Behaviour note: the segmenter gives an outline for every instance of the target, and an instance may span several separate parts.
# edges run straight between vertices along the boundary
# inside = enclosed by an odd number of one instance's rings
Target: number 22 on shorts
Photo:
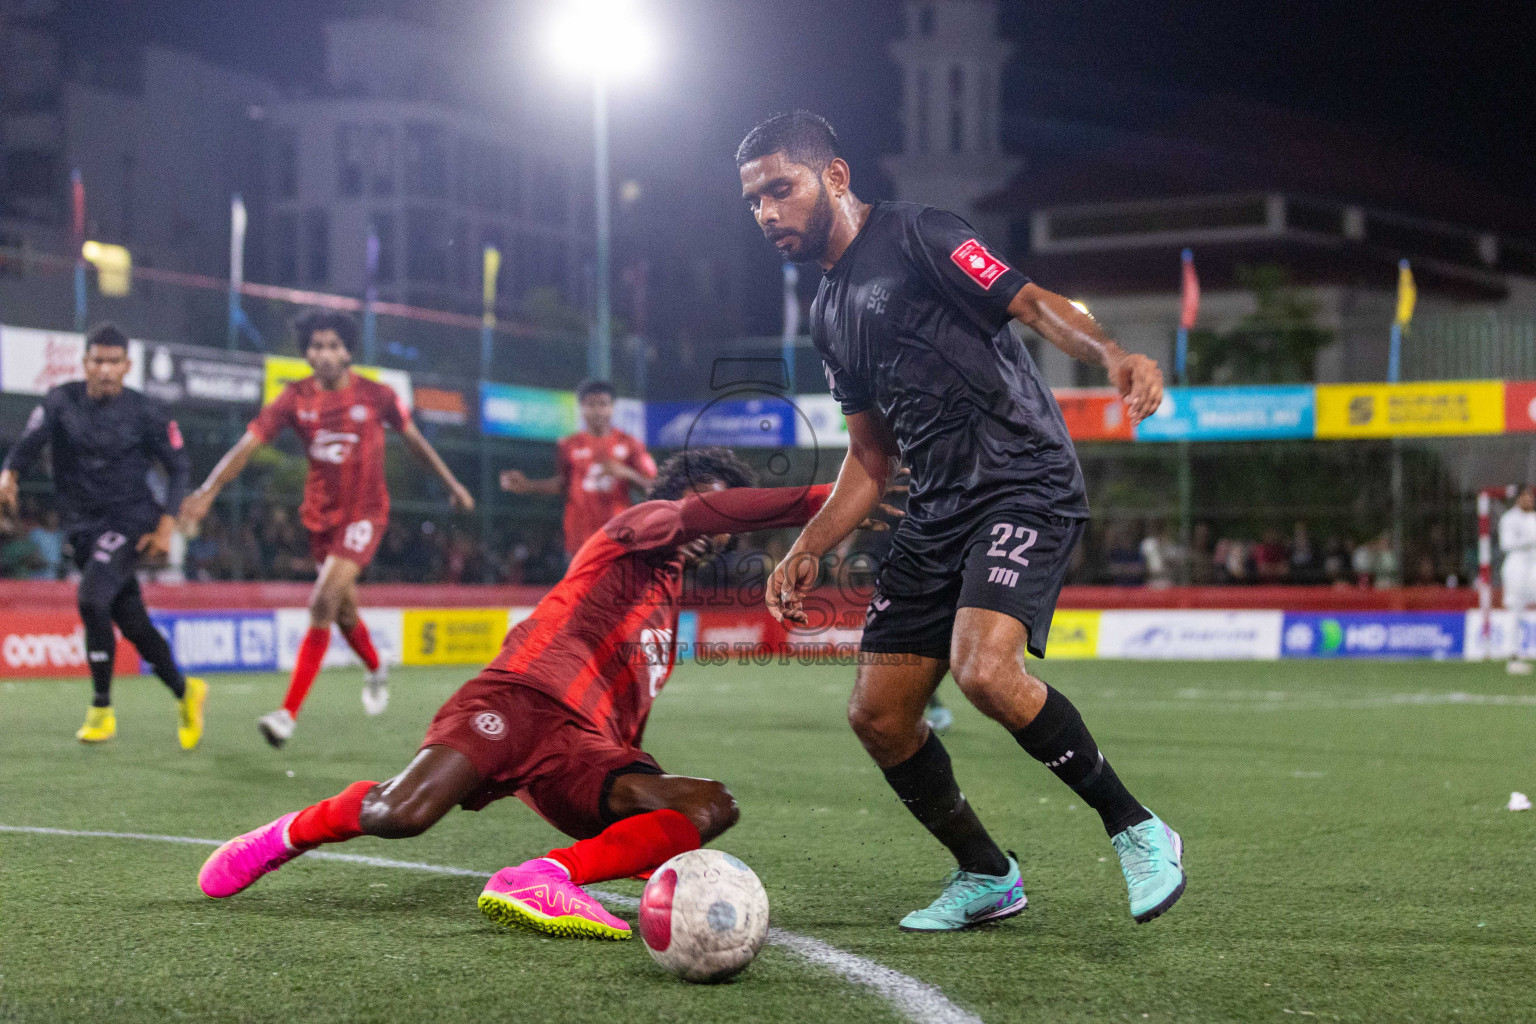
[[[987,551],[988,557],[1005,558],[1022,566],[1029,566],[1030,560],[1022,554],[1035,545],[1038,539],[1038,531],[1032,529],[1005,523],[997,523],[992,526],[990,532],[994,539]],[[1013,538],[1022,541],[1010,550],[1005,547]]]

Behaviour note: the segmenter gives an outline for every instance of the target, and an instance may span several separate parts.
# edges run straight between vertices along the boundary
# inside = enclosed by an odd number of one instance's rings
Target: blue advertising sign
[[[151,612],[151,620],[170,643],[180,668],[190,672],[276,670],[279,665],[275,614],[270,611],[220,611],[216,612]]]
[[[688,402],[646,403],[646,443],[652,446],[674,448],[719,445],[733,447],[794,447],[800,415],[787,398],[764,394],[747,398],[727,396],[707,404]]]
[[[577,424],[577,403],[573,392],[481,382],[481,424],[483,433],[512,438],[553,441],[575,432]]]
[[[1199,441],[1312,438],[1315,433],[1315,392],[1311,386],[1280,386],[1276,387],[1233,387],[1169,388],[1157,412],[1136,427],[1136,439],[1143,441],[1189,440]]]
[[[1466,617],[1462,612],[1386,612],[1310,613],[1285,612],[1282,636],[1282,656],[1286,658],[1459,658],[1463,655]]]

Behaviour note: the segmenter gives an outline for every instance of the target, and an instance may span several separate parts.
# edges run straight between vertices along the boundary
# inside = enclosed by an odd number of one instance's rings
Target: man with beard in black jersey
[[[820,558],[872,511],[898,463],[912,471],[907,514],[895,531],[868,612],[848,719],[901,801],[959,861],[937,900],[901,920],[905,931],[953,931],[1017,914],[1027,905],[1017,859],[998,848],[958,788],[947,751],[923,718],[924,705],[948,670],[965,696],[1099,813],[1122,865],[1134,920],[1146,922],[1168,910],[1185,889],[1181,838],[1130,794],[1102,754],[1071,701],[1030,673],[1024,653],[1043,657],[1055,603],[1088,515],[1084,482],[1061,412],[1011,322],[1018,320],[1076,359],[1104,367],[1136,422],[1156,411],[1162,396],[1162,374],[1152,360],[1123,351],[1092,318],[1011,268],[957,215],[917,204],[860,201],[830,125],[816,114],[800,111],[771,117],[747,134],[736,155],[743,195],[762,231],[787,260],[819,264],[825,273],[811,312],[811,334],[848,423],[850,446],[834,490],[770,578],[766,601],[776,617],[792,625],[806,622],[802,598],[815,581]]]
[[[61,384],[48,392],[0,467],[0,513],[15,512],[19,477],[36,461],[45,445],[51,445],[57,508],[81,575],[77,598],[85,630],[86,653],[95,696],[76,738],[88,744],[109,741],[117,731],[110,695],[116,648],[115,623],[179,701],[178,739],[183,750],[195,749],[201,737],[206,686],[202,679],[184,677],[166,640],[150,621],[135,572],[140,556],[154,561],[167,555],[176,524],[172,514],[187,493],[190,466],[179,427],[160,403],[123,385],[130,366],[127,337],[113,324],[101,324],[87,335],[84,360],[85,380]],[[156,499],[146,477],[157,462],[167,474],[165,501]]]

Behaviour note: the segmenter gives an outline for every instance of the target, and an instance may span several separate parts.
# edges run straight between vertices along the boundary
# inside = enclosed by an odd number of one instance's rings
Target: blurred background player
[[[631,929],[578,886],[650,871],[671,857],[715,838],[738,821],[736,801],[719,781],[667,775],[641,747],[647,717],[673,668],[685,563],[712,556],[735,532],[803,525],[821,505],[830,487],[753,489],[753,470],[726,449],[708,448],[673,457],[662,467],[650,500],[615,516],[581,548],[564,578],[507,637],[497,658],[444,704],[433,720],[418,754],[402,772],[386,782],[358,781],[336,796],[231,840],[213,853],[200,871],[199,884],[209,897],[231,896],[308,849],[365,835],[402,839],[422,834],[457,804],[473,811],[514,794],[577,843],[494,874],[479,899],[481,910],[494,921],[556,935],[627,939]]]
[[[0,467],[0,512],[10,516],[16,512],[19,477],[36,461],[46,443],[51,447],[58,513],[82,575],[77,594],[94,690],[92,705],[76,738],[88,743],[110,740],[117,730],[110,696],[116,649],[114,622],[179,701],[178,738],[183,749],[194,749],[201,738],[206,685],[202,679],[183,677],[168,643],[149,618],[135,571],[141,557],[151,562],[167,556],[176,524],[167,510],[176,508],[187,490],[191,470],[178,426],[160,403],[123,385],[130,366],[127,337],[114,324],[101,324],[88,333],[84,358],[85,380],[62,384],[50,390]],[[157,462],[167,476],[163,503],[151,491],[149,476]]]
[[[1521,640],[1523,612],[1536,601],[1536,487],[1528,484],[1521,489],[1515,504],[1503,513],[1499,522],[1499,547],[1505,553],[1501,569],[1502,600],[1505,608],[1510,611],[1507,645],[1510,657],[1506,667],[1510,674],[1526,675],[1531,672],[1531,664],[1524,659]]]
[[[905,931],[952,931],[1016,914],[1026,906],[1018,862],[997,846],[958,788],[948,754],[922,712],[948,670],[965,696],[1098,812],[1121,862],[1133,919],[1142,923],[1167,911],[1185,890],[1181,838],[1123,786],[1070,700],[1027,670],[1026,651],[1043,658],[1056,601],[1088,516],[1085,483],[1061,413],[1011,322],[1017,318],[1075,359],[1104,366],[1134,423],[1155,411],[1161,401],[1162,375],[1153,361],[1124,351],[1088,316],[999,260],[959,216],[919,204],[860,202],[831,126],[816,114],[798,111],[769,118],[745,136],[736,154],[742,193],[765,236],[787,260],[819,263],[824,273],[811,313],[811,335],[848,424],[849,448],[832,495],[774,571],[767,589],[768,606],[782,621],[805,622],[800,595],[814,584],[820,558],[866,517],[885,491],[899,460],[912,471],[907,510],[880,569],[865,625],[848,720],[902,802],[957,859],[957,868],[934,903],[901,919]]]
[[[271,746],[280,747],[295,731],[295,719],[328,651],[333,623],[365,665],[366,679],[361,698],[368,715],[382,714],[388,704],[387,671],[358,612],[356,584],[384,535],[390,510],[384,466],[385,426],[400,432],[408,448],[432,469],[448,489],[453,507],[472,511],[475,502],[412,421],[401,400],[389,386],[355,374],[350,367],[359,336],[355,320],[339,312],[312,311],[295,322],[295,335],[314,374],[292,383],[252,421],[243,437],[216,465],[203,485],[187,497],[180,510],[185,529],[192,530],[207,514],[220,490],[239,474],[253,453],[289,426],[301,437],[310,463],[299,517],[310,534],[312,556],[319,570],[310,602],[310,627],[303,640],[282,707],[259,718],[258,727]]]
[[[557,442],[557,476],[531,481],[521,470],[505,470],[499,479],[503,490],[517,494],[541,494],[565,497],[563,524],[567,560],[613,516],[631,505],[631,486],[646,490],[657,475],[656,463],[640,440],[612,426],[616,392],[610,381],[586,379],[575,389],[584,429]]]

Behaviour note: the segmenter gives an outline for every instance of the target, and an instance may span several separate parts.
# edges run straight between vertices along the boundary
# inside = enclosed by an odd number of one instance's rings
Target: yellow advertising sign
[[[1054,660],[1069,659],[1091,659],[1097,656],[1101,610],[1057,610],[1053,617],[1047,641],[1047,657]]]
[[[273,401],[289,383],[309,376],[314,372],[303,358],[270,355],[265,358],[265,379],[263,401],[264,405]],[[414,408],[413,391],[409,374],[404,371],[377,367],[353,365],[352,370],[361,376],[388,385],[402,399],[408,411]]]
[[[1505,430],[1504,385],[1499,381],[1466,381],[1399,384],[1319,385],[1316,389],[1316,436],[1321,439],[1384,438],[1403,436],[1434,436],[1499,434]]]
[[[407,609],[403,614],[402,662],[407,665],[484,665],[495,657],[508,630],[509,615],[507,609]]]

